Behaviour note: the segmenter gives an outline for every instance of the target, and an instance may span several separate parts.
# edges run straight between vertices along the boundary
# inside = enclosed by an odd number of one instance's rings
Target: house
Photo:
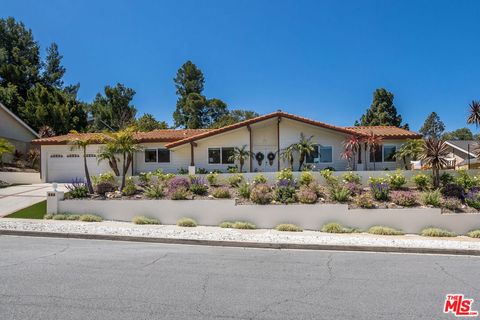
[[[447,140],[445,143],[449,146],[450,152],[448,156],[450,168],[461,169],[476,169],[480,168],[480,163],[477,158],[476,154],[478,153],[478,141],[474,140]]]
[[[39,138],[39,134],[31,128],[11,111],[0,102],[0,138],[5,139],[11,143],[20,154],[26,155],[30,148],[32,139]],[[3,156],[3,161],[7,163],[11,162],[14,156],[8,154]]]
[[[224,172],[230,167],[238,165],[231,158],[233,148],[245,146],[255,156],[245,162],[244,171],[255,172],[266,172],[277,171],[290,165],[278,156],[288,146],[299,141],[300,134],[310,137],[315,144],[314,151],[306,160],[306,164],[318,169],[330,167],[336,170],[347,170],[349,166],[348,161],[342,158],[344,140],[351,135],[366,136],[372,132],[383,138],[383,144],[367,157],[366,164],[364,155],[360,154],[356,160],[358,170],[392,170],[403,166],[395,159],[394,154],[406,139],[413,139],[422,137],[418,133],[395,127],[386,126],[368,127],[343,127],[332,125],[280,111],[272,113],[217,129],[181,130],[167,129],[135,134],[143,150],[135,154],[130,174],[135,175],[161,168],[166,172],[176,173],[180,169],[204,168],[208,171],[217,170]],[[41,167],[43,181],[68,182],[77,177],[83,177],[83,157],[79,151],[72,151],[67,143],[74,135],[67,135],[34,140],[34,143],[41,145]],[[96,156],[102,146],[98,138],[98,143],[89,146],[87,154],[89,169],[93,176],[110,170],[107,162],[97,162]],[[294,168],[298,168],[298,155],[294,163]],[[95,139],[95,134],[85,133]]]

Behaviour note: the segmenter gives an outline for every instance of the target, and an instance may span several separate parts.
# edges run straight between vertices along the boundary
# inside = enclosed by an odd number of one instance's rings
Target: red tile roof
[[[393,126],[354,126],[350,127],[344,127],[354,131],[362,135],[367,135],[372,133],[372,132],[376,135],[383,137],[385,139],[393,139],[397,138],[401,139],[406,138],[417,139],[421,139],[422,135],[415,132]]]

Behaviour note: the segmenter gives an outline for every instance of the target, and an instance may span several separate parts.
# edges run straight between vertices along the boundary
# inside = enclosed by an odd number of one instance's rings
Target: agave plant
[[[240,173],[243,172],[243,167],[245,163],[245,159],[246,160],[252,157],[253,157],[253,153],[248,150],[246,150],[247,146],[248,145],[244,145],[241,147],[235,147],[233,151],[233,153],[229,158],[230,161],[238,161],[240,166]]]
[[[443,140],[435,139],[430,138],[424,142],[423,151],[420,157],[424,165],[431,167],[433,174],[433,183],[434,187],[438,187],[440,179],[439,171],[443,168],[447,166],[448,162],[446,158],[448,157],[449,151],[448,147]]]
[[[470,124],[474,124],[478,127],[480,124],[480,102],[473,100],[469,106],[470,109],[468,118],[467,119],[467,123]]]

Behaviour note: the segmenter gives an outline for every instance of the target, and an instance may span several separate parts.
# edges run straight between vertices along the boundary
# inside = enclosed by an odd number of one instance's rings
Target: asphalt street
[[[446,293],[463,293],[466,297],[475,299],[473,309],[480,310],[480,257],[428,255],[251,249],[85,240],[0,236],[0,319],[82,319],[348,319],[454,319],[454,315],[441,313]]]

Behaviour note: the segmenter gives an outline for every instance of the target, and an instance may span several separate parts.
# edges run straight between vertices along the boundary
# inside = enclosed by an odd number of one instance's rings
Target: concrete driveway
[[[46,200],[46,192],[53,189],[50,183],[42,183],[44,184],[21,185],[4,188],[0,188],[0,217],[2,217],[39,202]],[[58,190],[66,191],[64,184],[58,184]]]

